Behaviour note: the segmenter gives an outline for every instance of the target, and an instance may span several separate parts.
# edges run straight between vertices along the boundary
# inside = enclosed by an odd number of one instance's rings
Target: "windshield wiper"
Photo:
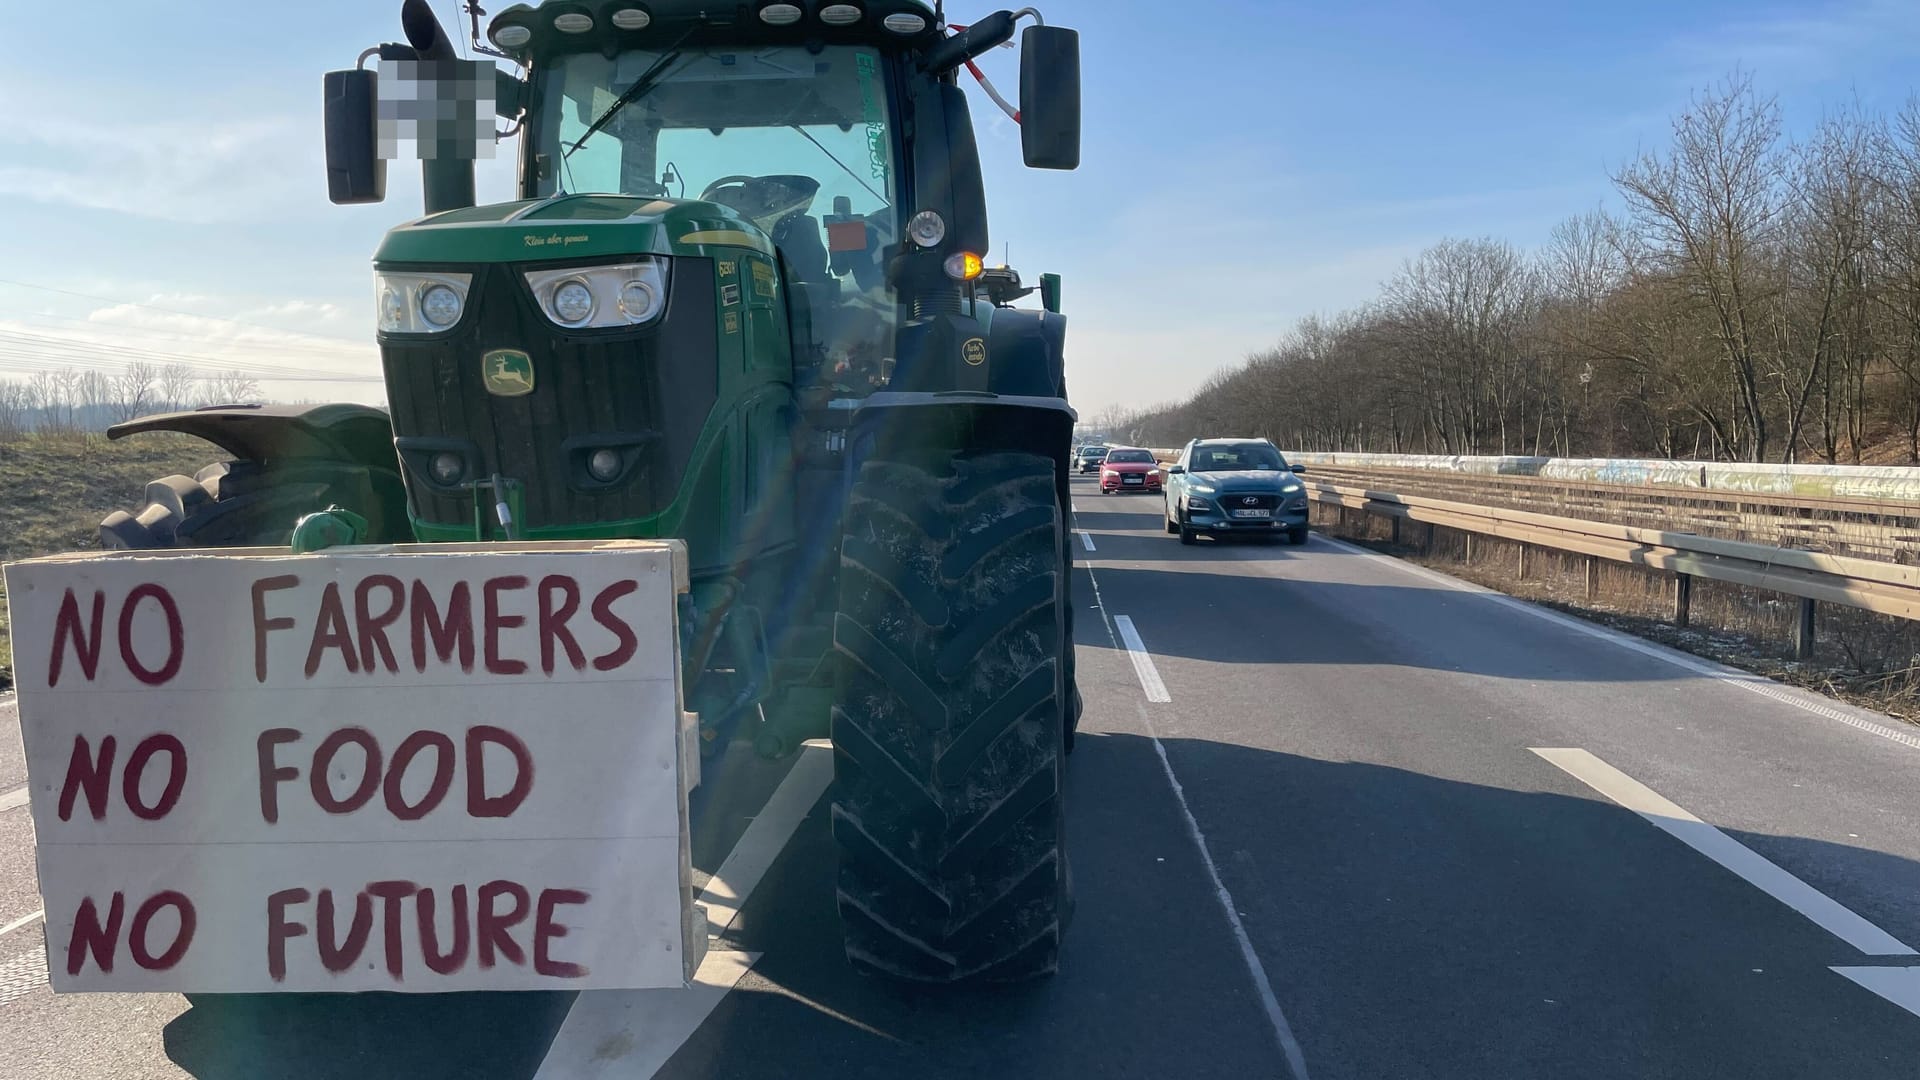
[[[804,128],[796,124],[789,128],[804,137],[876,199],[883,204],[890,205],[890,201],[876,190],[864,179]]]
[[[592,122],[585,131],[561,157],[564,163],[593,136],[605,127],[618,112],[647,94],[662,80],[665,70],[682,56],[681,47],[701,24],[696,22],[674,42],[664,54],[651,65]]]

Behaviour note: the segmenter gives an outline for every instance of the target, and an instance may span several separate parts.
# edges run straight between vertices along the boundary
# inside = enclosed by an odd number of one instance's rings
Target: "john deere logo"
[[[985,340],[977,337],[968,340],[963,344],[962,353],[965,362],[971,366],[978,366],[984,363],[987,357],[987,350]]]
[[[532,393],[535,387],[535,371],[530,356],[521,350],[504,349],[487,352],[482,360],[484,386],[490,394],[507,397],[524,396]]]

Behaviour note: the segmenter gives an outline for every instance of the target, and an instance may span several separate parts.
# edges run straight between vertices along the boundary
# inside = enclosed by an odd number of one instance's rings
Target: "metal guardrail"
[[[1672,486],[1604,483],[1598,481],[1451,473],[1420,469],[1374,468],[1309,464],[1308,473],[1334,482],[1372,486],[1407,494],[1685,533],[1896,563],[1920,564],[1920,504],[1877,499],[1706,490]]]
[[[1812,654],[1815,602],[1833,603],[1909,620],[1920,619],[1920,567],[1704,536],[1439,499],[1306,476],[1310,496],[1319,503],[1384,516],[1394,521],[1397,540],[1400,521],[1411,521],[1522,544],[1523,558],[1527,545],[1674,573],[1674,622],[1684,626],[1688,621],[1692,579],[1698,578],[1763,589],[1800,598],[1801,609],[1795,632],[1795,649],[1802,657]],[[1591,591],[1595,563],[1588,564]]]

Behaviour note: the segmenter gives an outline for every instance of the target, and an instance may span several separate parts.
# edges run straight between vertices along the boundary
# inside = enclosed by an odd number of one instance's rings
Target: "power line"
[[[143,360],[161,363],[181,362],[201,366],[253,371],[278,372],[293,375],[333,375],[351,378],[358,377],[358,373],[311,367],[292,368],[282,365],[126,346],[84,341],[69,338],[0,329],[0,343],[8,343],[44,352],[82,354],[129,360]]]
[[[82,326],[103,332],[124,332],[144,338],[164,339],[199,344],[207,344],[214,340],[202,335],[101,322],[87,317],[60,315],[43,312],[33,312],[12,317],[21,320],[49,320]],[[254,341],[235,338],[220,340],[220,344],[260,348],[275,351],[306,351],[338,356],[341,348],[330,342],[339,341],[344,343],[346,339],[328,338],[326,345],[316,341]],[[294,331],[280,331],[284,334],[303,336]],[[368,340],[357,344],[371,346],[372,342]]]
[[[58,358],[28,353],[13,353],[0,348],[0,374],[35,375],[62,369],[111,376],[124,372],[129,362],[83,361],[76,362],[69,358]],[[195,378],[204,378],[239,375],[262,382],[287,383],[339,383],[376,384],[384,381],[380,376],[318,375],[295,375],[248,371],[244,369],[203,368],[186,365],[180,366]]]
[[[4,285],[91,300],[121,306],[127,306],[169,314],[235,324],[280,333],[294,333],[313,338],[359,344],[364,342],[337,336],[293,331],[248,321],[133,302],[122,299],[63,289],[9,279],[0,279],[0,285]]]

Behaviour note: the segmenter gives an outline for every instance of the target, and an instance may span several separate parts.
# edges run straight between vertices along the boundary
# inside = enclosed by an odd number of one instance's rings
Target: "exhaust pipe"
[[[474,162],[469,158],[452,159],[438,157],[421,161],[424,210],[429,214],[472,206],[475,202]],[[457,51],[438,20],[428,0],[403,0],[400,16],[404,34],[421,61],[449,61],[458,59]]]

